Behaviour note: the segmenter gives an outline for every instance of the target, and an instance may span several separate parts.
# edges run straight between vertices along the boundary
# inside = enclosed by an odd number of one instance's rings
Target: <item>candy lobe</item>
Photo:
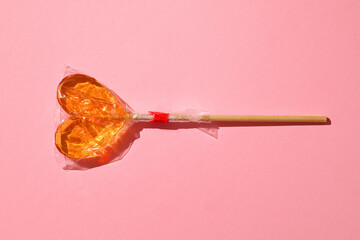
[[[75,118],[70,117],[58,126],[55,136],[56,145],[59,151],[70,158],[77,158],[94,157],[99,156],[104,153],[103,151],[105,147],[112,144],[123,125],[124,125],[124,121],[102,120]]]
[[[82,74],[76,74],[65,77],[59,84],[57,97],[60,105],[69,115],[79,115],[83,117],[103,117],[113,118],[113,114],[124,115],[124,116],[128,115],[126,110],[110,90],[93,78]]]

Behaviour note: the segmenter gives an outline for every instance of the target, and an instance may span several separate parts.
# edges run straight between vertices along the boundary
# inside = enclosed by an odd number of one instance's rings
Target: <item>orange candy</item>
[[[122,128],[126,122],[130,120],[130,113],[127,112],[123,103],[108,89],[103,85],[94,79],[86,75],[80,74],[76,74],[65,77],[58,86],[57,98],[60,105],[70,116],[58,126],[55,135],[55,144],[59,151],[66,156],[74,160],[84,158],[94,158],[106,154],[107,149],[114,144],[124,131]]]

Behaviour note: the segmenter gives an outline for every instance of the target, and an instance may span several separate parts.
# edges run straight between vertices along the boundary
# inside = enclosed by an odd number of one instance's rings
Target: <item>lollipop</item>
[[[55,144],[58,150],[65,156],[73,161],[91,159],[101,159],[108,155],[116,150],[114,146],[118,143],[132,124],[139,121],[168,123],[169,122],[187,122],[191,121],[204,122],[280,122],[284,123],[288,122],[297,123],[327,123],[327,116],[265,116],[243,115],[208,115],[173,114],[157,112],[150,112],[146,114],[135,113],[124,101],[109,89],[92,77],[82,74],[72,74],[64,78],[59,84],[57,94],[57,100],[64,111],[68,114],[68,118],[63,121],[58,127],[55,134]]]

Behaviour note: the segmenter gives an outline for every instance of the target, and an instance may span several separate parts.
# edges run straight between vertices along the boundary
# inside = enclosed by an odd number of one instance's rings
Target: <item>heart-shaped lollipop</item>
[[[64,78],[60,83],[58,87],[57,98],[60,105],[69,117],[58,126],[55,136],[55,143],[58,150],[65,156],[74,161],[81,159],[89,159],[100,158],[108,153],[109,149],[113,149],[115,144],[125,133],[129,129],[123,126],[130,125],[136,121],[161,122],[165,123],[175,121],[202,121],[211,122],[215,121],[228,122],[273,122],[282,123],[286,122],[297,123],[326,123],[328,120],[326,116],[265,116],[243,115],[205,115],[173,114],[154,112],[149,112],[149,114],[137,114],[119,97],[110,90],[93,78],[83,74],[72,74]]]
[[[58,87],[57,98],[60,105],[70,117],[60,124],[56,130],[55,139],[56,146],[61,153],[70,158],[74,159],[95,157],[104,154],[106,147],[111,145],[122,133],[122,128],[127,121],[133,121],[130,117],[132,113],[128,106],[122,100],[118,98],[107,88],[93,78],[82,74],[75,74],[66,77],[61,81]]]

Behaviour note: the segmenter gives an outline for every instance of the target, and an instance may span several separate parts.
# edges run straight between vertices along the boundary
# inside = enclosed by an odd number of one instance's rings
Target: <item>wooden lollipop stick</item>
[[[282,116],[254,115],[204,115],[201,119],[201,120],[206,121],[220,121],[241,122],[299,122],[320,123],[326,123],[328,118],[325,116]]]
[[[182,114],[168,114],[168,120],[172,122],[173,121],[204,121],[239,122],[285,122],[283,123],[290,122],[294,122],[315,123],[326,123],[329,119],[325,116],[286,116],[280,115],[276,116],[266,115],[206,115],[197,116]],[[150,114],[135,114],[131,117],[135,120],[140,121],[152,121],[154,118],[154,116]]]

